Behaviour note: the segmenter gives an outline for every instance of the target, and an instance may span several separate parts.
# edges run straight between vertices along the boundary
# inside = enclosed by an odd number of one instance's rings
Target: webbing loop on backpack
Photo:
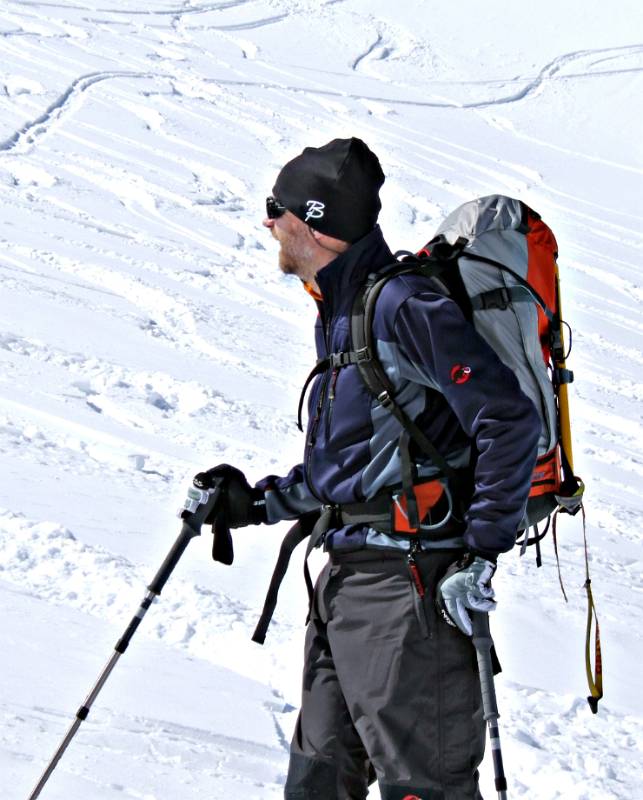
[[[300,396],[298,404],[297,422],[297,426],[300,431],[303,432],[302,414],[306,393],[309,386],[316,376],[324,372],[329,366],[329,358],[324,358],[317,361],[317,362],[305,380]]]

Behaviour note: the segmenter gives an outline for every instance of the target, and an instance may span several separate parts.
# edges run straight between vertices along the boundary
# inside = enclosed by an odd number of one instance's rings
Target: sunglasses
[[[284,215],[288,209],[280,203],[274,196],[270,196],[266,198],[266,212],[267,218],[272,220],[277,219]]]

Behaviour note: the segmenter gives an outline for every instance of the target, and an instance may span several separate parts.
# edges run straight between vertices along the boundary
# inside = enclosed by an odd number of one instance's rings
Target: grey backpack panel
[[[503,196],[495,195],[466,203],[454,211],[437,231],[437,235],[443,234],[451,244],[462,236],[470,240],[458,262],[465,289],[471,298],[489,290],[520,285],[511,274],[493,266],[466,258],[466,252],[492,259],[506,265],[526,280],[528,268],[527,242],[524,231],[522,206],[518,201]],[[544,361],[539,339],[537,305],[531,302],[509,302],[506,308],[473,310],[473,324],[476,329],[494,349],[502,361],[514,371],[524,392],[531,399],[541,416],[543,427],[539,443],[539,457],[550,451],[557,445],[557,421],[555,396],[548,369]]]

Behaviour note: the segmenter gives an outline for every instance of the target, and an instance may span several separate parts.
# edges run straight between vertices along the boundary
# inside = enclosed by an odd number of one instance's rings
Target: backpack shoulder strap
[[[356,362],[361,376],[368,390],[399,422],[403,429],[421,450],[446,477],[457,479],[457,472],[439,452],[433,443],[395,400],[395,389],[378,358],[373,333],[373,319],[377,301],[384,287],[392,278],[406,274],[429,274],[425,268],[416,261],[411,264],[397,263],[382,271],[370,275],[365,284],[355,297],[351,317],[351,338],[353,351],[364,353],[366,357]],[[440,271],[436,267],[435,275]]]

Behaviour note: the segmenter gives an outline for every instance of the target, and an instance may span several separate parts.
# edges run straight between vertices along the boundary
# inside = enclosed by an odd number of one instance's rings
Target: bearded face
[[[293,215],[287,214],[280,220],[281,224],[273,226],[271,230],[272,236],[280,243],[279,260],[279,266],[284,274],[291,274],[306,280],[309,276],[310,269],[314,259],[315,241],[309,228]]]

